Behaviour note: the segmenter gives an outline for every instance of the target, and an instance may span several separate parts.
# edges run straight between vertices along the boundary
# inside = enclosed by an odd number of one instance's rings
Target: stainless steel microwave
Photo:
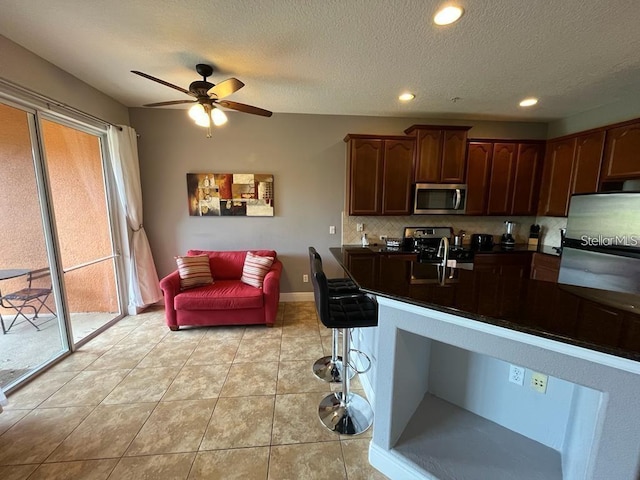
[[[414,214],[464,214],[466,203],[466,190],[467,186],[464,184],[429,184],[419,183],[415,185],[413,211]]]

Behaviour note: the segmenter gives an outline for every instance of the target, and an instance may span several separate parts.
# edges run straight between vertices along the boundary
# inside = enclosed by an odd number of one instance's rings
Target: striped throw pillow
[[[257,288],[262,288],[264,278],[269,271],[274,261],[274,257],[256,255],[251,252],[247,252],[242,272],[241,281],[246,284],[253,286]]]
[[[213,280],[210,269],[209,259],[208,255],[189,256],[181,256],[175,257],[179,271],[181,288],[182,290],[204,285],[212,284]]]

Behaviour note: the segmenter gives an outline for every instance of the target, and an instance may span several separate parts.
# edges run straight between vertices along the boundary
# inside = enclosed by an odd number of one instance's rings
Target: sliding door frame
[[[100,147],[103,181],[103,189],[105,194],[111,249],[111,255],[115,276],[116,291],[118,298],[119,315],[75,343],[73,339],[73,327],[68,309],[64,312],[67,326],[66,331],[71,351],[74,351],[114,324],[126,315],[126,292],[124,288],[126,284],[124,277],[125,268],[123,264],[121,243],[122,239],[122,224],[120,216],[115,188],[115,179],[110,160],[108,145],[108,139],[106,129],[100,129],[73,118],[50,112],[36,110],[38,137],[42,152],[43,163],[45,170],[47,165],[43,134],[42,120],[46,120],[97,137]],[[55,242],[55,250],[60,262],[57,266],[61,281],[64,290],[64,273],[59,252],[61,251],[59,241],[56,235]],[[57,232],[53,204],[49,203],[49,212],[50,220],[55,232]],[[46,180],[48,191],[48,201],[51,201],[49,178],[47,173]],[[65,302],[65,309],[68,303],[65,290],[63,291]]]
[[[55,107],[40,99],[4,83],[0,81],[0,102],[25,112],[27,117],[37,190],[40,206],[40,211],[57,312],[60,320],[59,328],[63,329],[61,353],[48,360],[26,376],[23,381],[9,389],[8,393],[40,374],[43,370],[64,358],[128,314],[127,305],[128,293],[125,274],[126,270],[122,253],[122,246],[128,244],[126,220],[118,202],[114,176],[109,155],[107,125],[76,114],[71,110],[67,111],[62,107]],[[102,160],[103,186],[105,192],[112,256],[118,300],[119,315],[76,343],[73,340],[72,327],[65,287],[64,274],[47,166],[42,124],[43,120],[54,122],[97,137],[99,141]]]

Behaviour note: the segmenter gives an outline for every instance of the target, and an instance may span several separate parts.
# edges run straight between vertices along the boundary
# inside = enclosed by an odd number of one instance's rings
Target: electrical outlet
[[[362,232],[364,229],[364,224],[362,223],[357,223],[356,226],[356,231],[358,232]]]
[[[531,379],[531,388],[536,391],[540,393],[545,394],[546,392],[548,380],[548,376],[544,374],[533,371]]]
[[[381,235],[380,234],[379,239],[382,241],[386,242],[387,238],[387,236],[385,235]]]
[[[332,226],[329,227],[329,234],[336,234],[336,227],[332,225]]]
[[[516,365],[510,365],[509,374],[509,381],[513,383],[517,384],[521,386],[524,384],[524,380],[525,370],[524,368]]]
[[[307,283],[309,282],[309,278],[307,274],[303,274],[303,283]]]

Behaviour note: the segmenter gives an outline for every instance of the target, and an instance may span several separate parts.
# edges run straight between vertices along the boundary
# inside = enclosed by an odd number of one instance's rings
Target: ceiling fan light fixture
[[[219,126],[223,125],[227,123],[228,119],[226,115],[223,111],[218,108],[214,107],[212,107],[212,118],[214,125]]]
[[[208,127],[210,124],[209,116],[205,110],[204,106],[200,103],[196,103],[190,108],[188,113],[191,118],[195,121],[196,125],[204,127]]]
[[[464,9],[461,7],[451,5],[441,9],[434,15],[433,20],[436,25],[442,26],[451,24],[455,22],[460,19],[464,12]]]

